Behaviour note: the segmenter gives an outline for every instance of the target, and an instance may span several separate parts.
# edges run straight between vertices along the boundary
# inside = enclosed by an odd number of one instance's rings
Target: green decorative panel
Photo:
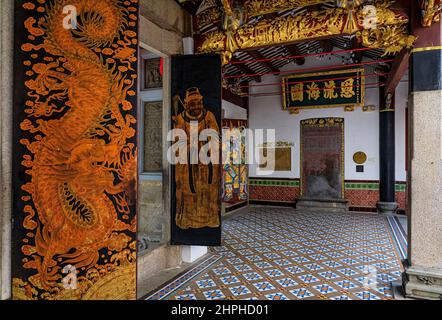
[[[301,185],[300,184],[299,180],[280,180],[274,179],[276,180],[260,179],[250,179],[249,184],[252,186],[264,186],[269,187],[273,186],[284,187],[298,187]]]
[[[249,184],[252,186],[258,186],[273,187],[271,186],[280,187],[293,187],[300,188],[300,181],[297,179],[293,180],[263,179],[250,179]],[[379,182],[345,182],[345,190],[368,190],[379,191]],[[396,192],[405,192],[407,189],[406,183],[396,183],[395,188]]]
[[[375,191],[379,190],[379,183],[377,182],[346,182],[345,185],[345,189],[348,190],[371,190]],[[395,188],[396,192],[404,192],[407,190],[406,185],[405,183],[396,183]]]
[[[379,183],[375,182],[374,183],[370,183],[364,182],[365,183],[353,182],[346,182],[345,185],[345,189],[350,190],[379,190]]]

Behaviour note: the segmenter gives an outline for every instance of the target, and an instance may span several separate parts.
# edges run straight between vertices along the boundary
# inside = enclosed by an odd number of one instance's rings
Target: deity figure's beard
[[[189,113],[192,117],[196,117],[200,115],[202,111],[203,110],[199,108],[197,109],[193,109],[189,110]]]
[[[194,104],[190,105],[187,111],[189,115],[193,117],[197,117],[201,115],[203,111],[203,107],[202,104]]]

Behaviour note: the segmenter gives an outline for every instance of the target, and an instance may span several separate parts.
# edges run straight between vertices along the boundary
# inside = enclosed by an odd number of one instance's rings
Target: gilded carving
[[[202,53],[219,52],[224,56],[223,63],[227,63],[235,51],[271,45],[275,45],[314,38],[344,34],[355,34],[363,45],[370,48],[385,48],[385,55],[397,53],[405,47],[411,47],[416,38],[408,34],[408,17],[400,12],[390,9],[391,3],[382,3],[372,5],[372,11],[368,10],[362,6],[350,9],[338,8],[309,12],[294,16],[281,17],[270,20],[262,20],[255,24],[246,24],[242,26],[228,29],[224,32],[216,31],[207,34],[198,51]],[[373,23],[373,11],[376,18]]]
[[[431,26],[433,22],[439,22],[441,17],[442,5],[441,1],[439,0],[421,0],[422,25],[426,27],[427,27]]]
[[[301,123],[302,126],[310,126],[317,127],[321,128],[330,126],[339,125],[344,123],[344,119],[342,118],[312,118],[314,119],[310,119],[302,120]]]
[[[334,3],[336,0],[248,0],[243,4],[246,9],[248,17],[258,16],[284,10],[288,10],[293,9],[299,7],[311,6],[312,5],[328,3]]]
[[[220,21],[222,18],[223,12],[217,7],[213,7],[204,11],[197,15],[197,23],[199,28],[203,28],[216,22]]]

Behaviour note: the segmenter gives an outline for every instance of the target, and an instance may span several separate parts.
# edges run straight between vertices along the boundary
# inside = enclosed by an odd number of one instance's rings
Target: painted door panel
[[[14,106],[14,215],[12,253],[13,299],[136,299],[136,192],[137,160],[136,129],[138,22],[138,1],[66,0],[16,0]]]

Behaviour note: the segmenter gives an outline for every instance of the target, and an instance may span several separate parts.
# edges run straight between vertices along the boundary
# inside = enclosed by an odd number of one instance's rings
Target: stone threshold
[[[342,199],[325,199],[309,198],[305,197],[297,200],[296,205],[296,209],[309,210],[326,210],[332,212],[340,213],[344,213],[348,212],[348,200]]]
[[[141,282],[137,283],[137,300],[146,300],[146,298],[157,292],[161,289],[174,282],[180,277],[184,275],[201,264],[206,260],[214,255],[213,253],[209,252],[192,263],[187,263],[183,262],[178,266],[173,268],[165,269],[157,273],[152,276]]]

